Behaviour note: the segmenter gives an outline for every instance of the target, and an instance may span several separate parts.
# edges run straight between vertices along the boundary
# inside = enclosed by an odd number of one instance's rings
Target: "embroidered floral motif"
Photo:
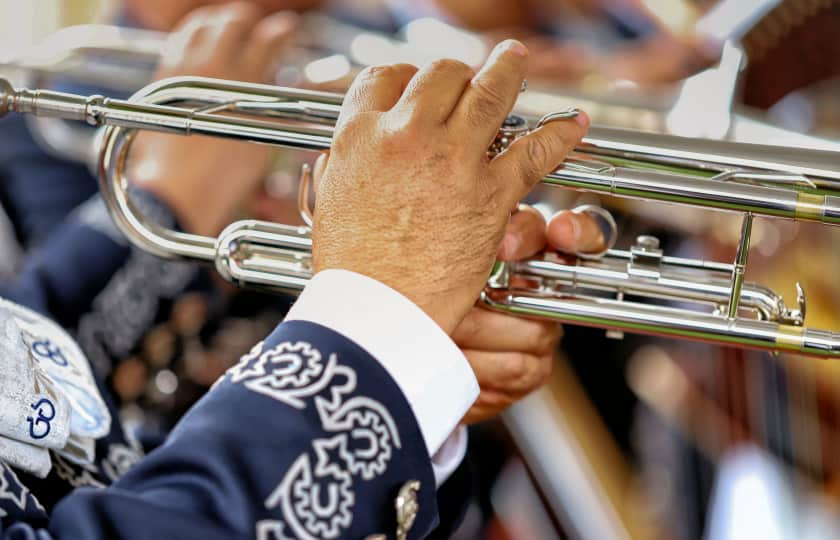
[[[324,430],[334,435],[313,441],[311,450],[301,455],[286,472],[282,480],[265,501],[267,510],[278,508],[284,520],[261,520],[256,527],[257,538],[261,540],[295,538],[308,540],[337,538],[352,524],[355,495],[353,488],[354,478],[369,481],[384,473],[396,447],[401,447],[398,429],[390,413],[381,403],[369,397],[353,395],[357,387],[357,374],[353,368],[338,363],[337,355],[331,354],[325,363],[320,351],[307,342],[284,342],[266,351],[260,343],[227,372],[232,382],[302,410],[310,403],[303,400],[314,396],[312,402]]]
[[[79,465],[73,464],[68,461],[55,452],[51,452],[54,469],[59,477],[67,482],[74,488],[85,486],[104,488],[106,485],[92,476],[97,472],[95,467],[91,465]]]
[[[311,396],[321,391],[330,381],[332,373],[336,365],[336,355],[331,355],[325,367],[320,351],[305,342],[284,342],[266,351],[262,351],[262,343],[257,346],[228,371],[232,383],[242,383],[251,390],[265,395],[299,409],[304,409],[303,398]]]
[[[108,446],[108,455],[102,462],[102,469],[106,476],[113,482],[123,475],[135,464],[141,459],[142,454],[136,450],[126,445],[118,443],[115,443]]]

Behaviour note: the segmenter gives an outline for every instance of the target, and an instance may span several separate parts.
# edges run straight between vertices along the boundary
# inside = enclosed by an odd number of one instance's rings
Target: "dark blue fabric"
[[[362,538],[375,532],[393,536],[396,526],[394,499],[402,484],[413,479],[420,480],[419,513],[409,538],[423,538],[438,522],[434,479],[425,444],[408,403],[386,371],[360,347],[335,332],[308,322],[290,322],[279,325],[263,344],[247,355],[184,417],[163,446],[150,454],[110,487],[103,489],[80,488],[63,499],[54,510],[49,527],[51,538],[125,538],[254,538],[259,530],[296,537],[292,525],[296,520],[309,525],[314,537],[324,537],[337,530],[339,538]],[[297,495],[316,492],[325,506],[330,496],[338,496],[336,509],[306,521],[309,498]],[[1,538],[38,538],[40,522],[9,524]],[[288,510],[275,495],[281,492],[293,495]],[[329,523],[333,518],[351,513],[350,521]],[[317,528],[322,521],[335,529]],[[283,538],[266,533],[265,538]],[[321,491],[311,491],[316,483]]]
[[[75,328],[82,316],[91,311],[94,300],[119,271],[131,263],[130,256],[137,253],[119,233],[108,217],[103,201],[97,196],[85,204],[87,212],[77,212],[62,220],[59,227],[54,227],[46,241],[30,253],[15,279],[0,283],[0,296],[44,314],[68,328]],[[151,194],[141,190],[132,190],[132,199],[150,219],[166,227],[177,227],[176,221],[168,208]],[[208,276],[190,282],[196,289],[212,289]],[[95,225],[85,218],[86,213],[98,213],[102,223]],[[149,295],[149,290],[125,291],[125,295]]]
[[[20,243],[27,250],[42,243],[73,209],[97,192],[97,183],[85,164],[69,161],[47,154],[37,143],[28,128],[23,116],[14,114],[0,120],[0,203],[10,218]],[[128,95],[111,90],[64,80],[43,80],[36,83],[58,91],[87,95],[99,94],[116,98],[127,98]],[[114,19],[119,26],[137,27],[136,23],[122,10]],[[84,123],[75,122],[77,128],[85,129]]]
[[[42,243],[73,209],[93,195],[97,189],[96,181],[84,165],[65,161],[46,154],[34,141],[22,116],[14,115],[0,121],[0,200],[14,227],[20,244],[28,249]]]
[[[117,270],[124,264],[129,252],[129,245],[116,242],[105,234],[76,219],[68,219],[59,227],[54,227],[45,221],[38,222],[37,227],[55,228],[48,241],[33,252],[26,260],[17,278],[13,282],[0,283],[0,296],[38,311],[53,318],[64,326],[74,327],[83,313],[89,311],[92,300],[105,286]]]

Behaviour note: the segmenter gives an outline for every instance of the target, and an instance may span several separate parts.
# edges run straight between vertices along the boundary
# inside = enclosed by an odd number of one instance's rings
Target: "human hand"
[[[631,80],[642,86],[653,86],[673,83],[695,74],[711,66],[720,60],[720,46],[698,37],[679,38],[668,33],[652,37],[635,44],[629,45],[614,53],[608,54],[596,61],[596,69],[612,80],[621,79]]]
[[[553,38],[541,35],[527,34],[521,39],[530,51],[527,76],[529,81],[539,81],[572,84],[581,80],[592,72],[596,55],[586,47],[576,43],[561,42]]]
[[[139,135],[132,153],[130,175],[133,182],[153,192],[169,204],[187,230],[201,234],[214,234],[226,225],[234,211],[257,189],[270,164],[272,149],[266,146],[211,137],[183,136],[146,132]],[[287,44],[296,23],[296,15],[282,12],[263,17],[263,12],[251,3],[238,2],[227,4],[206,6],[195,10],[182,20],[167,40],[156,78],[187,75],[255,82],[269,82],[276,71],[281,52]]]
[[[471,309],[452,334],[452,338],[466,356],[477,378],[480,388],[479,396],[464,418],[464,423],[476,423],[497,415],[512,404],[546,383],[551,373],[556,349],[562,334],[561,325],[550,321],[524,318],[489,310],[476,306]],[[502,260],[523,260],[538,254],[547,246],[569,253],[601,251],[604,247],[604,237],[597,223],[589,214],[564,211],[554,216],[547,226],[541,214],[531,207],[522,207],[512,216],[497,256]]]
[[[318,183],[313,230],[313,263],[315,272],[334,267],[363,273],[399,291],[425,311],[446,332],[451,334],[475,302],[489,275],[512,210],[536,182],[557,166],[580,140],[589,124],[584,113],[574,119],[552,122],[515,141],[506,151],[491,159],[486,152],[518,95],[527,66],[527,50],[517,41],[502,42],[477,74],[465,64],[450,60],[437,61],[419,70],[407,64],[368,68],[357,77],[345,99],[324,175]]]

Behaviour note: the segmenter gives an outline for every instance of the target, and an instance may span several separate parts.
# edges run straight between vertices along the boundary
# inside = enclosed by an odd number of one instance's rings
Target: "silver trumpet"
[[[497,263],[480,298],[486,306],[505,312],[603,328],[614,334],[632,332],[823,357],[840,357],[840,333],[804,327],[805,297],[800,287],[796,308],[789,308],[773,290],[743,281],[754,215],[835,224],[840,223],[840,156],[832,152],[703,140],[593,126],[581,145],[543,182],[577,190],[743,213],[742,236],[733,263],[710,262],[665,256],[654,237],[640,237],[628,251],[611,249],[595,260],[548,254],[530,261]],[[312,275],[310,228],[251,220],[233,222],[216,239],[162,228],[143,217],[129,197],[126,162],[135,133],[142,129],[186,135],[207,135],[309,150],[329,149],[343,96],[329,93],[199,78],[172,78],[149,85],[127,100],[15,88],[0,78],[0,114],[14,112],[76,120],[103,127],[98,165],[101,192],[114,220],[134,245],[162,257],[214,263],[220,274],[234,283],[288,292],[300,291]],[[490,151],[499,152],[533,127],[526,119],[513,115],[507,119]],[[307,217],[306,181],[302,181],[301,213]]]

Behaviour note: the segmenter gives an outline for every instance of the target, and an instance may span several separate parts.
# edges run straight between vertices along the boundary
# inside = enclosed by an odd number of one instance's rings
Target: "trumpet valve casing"
[[[530,127],[526,119],[517,115],[509,115],[504,121],[493,142],[488,149],[488,155],[494,156],[504,151],[518,138],[526,134],[530,131]]]

